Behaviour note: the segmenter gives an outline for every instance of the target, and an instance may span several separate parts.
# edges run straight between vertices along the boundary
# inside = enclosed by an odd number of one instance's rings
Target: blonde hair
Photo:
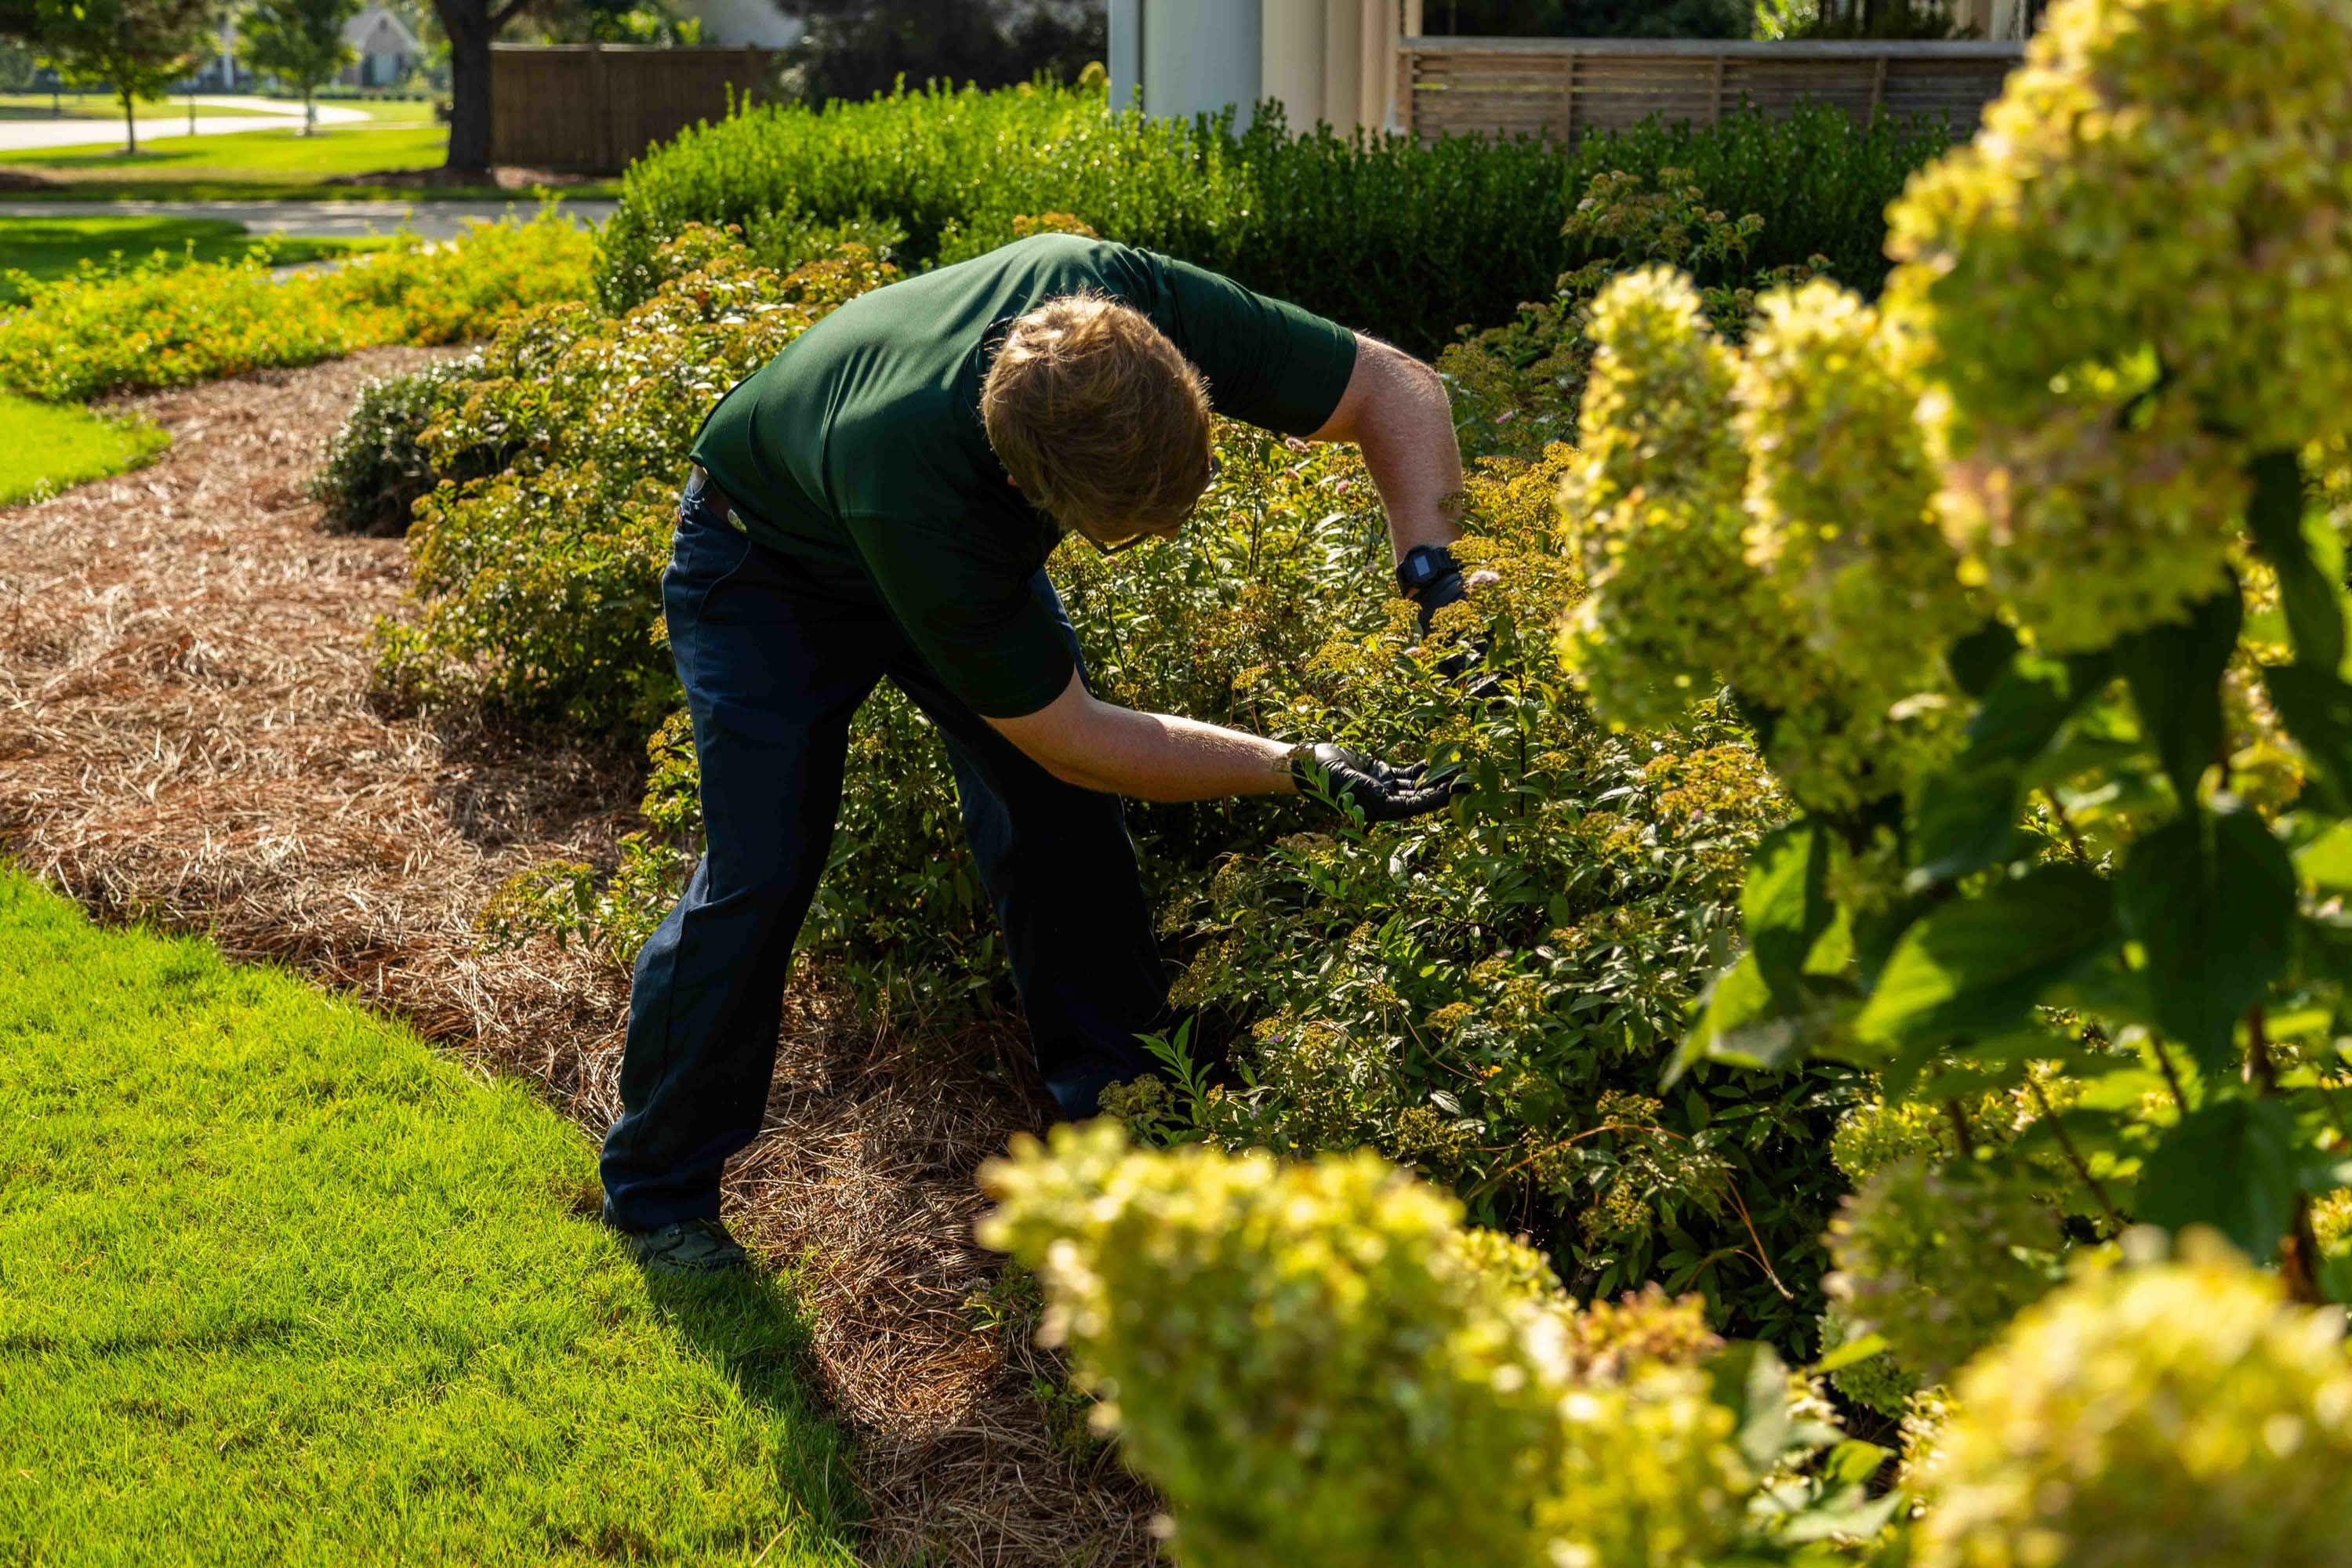
[[[1169,531],[1191,511],[1212,474],[1210,411],[1205,383],[1168,338],[1139,311],[1099,294],[1082,293],[1054,299],[1016,319],[997,352],[983,384],[980,408],[989,440],[999,459],[1026,496],[1065,526],[1107,543],[1126,533]]]

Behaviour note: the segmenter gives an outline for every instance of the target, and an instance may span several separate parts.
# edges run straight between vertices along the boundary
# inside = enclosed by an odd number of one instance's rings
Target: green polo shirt
[[[983,716],[1012,717],[1039,710],[1065,690],[1074,668],[1053,618],[1028,586],[1062,533],[1013,488],[987,442],[978,404],[994,331],[1045,300],[1084,290],[1103,293],[1145,313],[1205,377],[1217,412],[1279,433],[1307,436],[1328,421],[1348,384],[1357,348],[1352,331],[1191,265],[1119,244],[1050,233],[882,288],[841,306],[729,392],[705,421],[691,453],[736,508],[753,541],[792,556],[813,586],[835,596],[868,600],[893,616],[947,687]]]

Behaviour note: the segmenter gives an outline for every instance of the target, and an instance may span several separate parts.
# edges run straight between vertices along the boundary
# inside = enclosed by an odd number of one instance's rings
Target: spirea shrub
[[[649,731],[677,697],[667,650],[656,642],[659,571],[667,555],[683,454],[712,401],[834,306],[889,277],[888,268],[856,247],[784,276],[751,266],[726,238],[689,230],[663,262],[677,272],[648,302],[616,319],[578,303],[542,308],[511,323],[485,352],[460,404],[434,421],[419,443],[436,470],[476,468],[489,451],[505,460],[490,476],[440,487],[420,500],[411,538],[411,613],[381,627],[378,685],[387,695],[411,703],[487,703],[525,719],[563,719],[601,731]]]
[[[1704,1563],[1735,1537],[1750,1470],[1733,1439],[1736,1422],[1696,1364],[1715,1346],[1695,1309],[1652,1297],[1583,1315],[1529,1279],[1540,1266],[1492,1239],[1467,1240],[1457,1203],[1368,1154],[1293,1165],[1195,1146],[1166,1154],[1131,1152],[1113,1123],[1056,1129],[1048,1146],[1024,1137],[980,1177],[998,1204],[980,1237],[1038,1273],[1047,1296],[1046,1337],[1066,1345],[1131,1463],[1156,1482],[1173,1507],[1179,1558],[1206,1565],[1664,1564]]]
[[[543,302],[585,297],[593,242],[585,232],[551,213],[526,223],[510,221],[472,226],[459,240],[412,243],[355,258],[331,270],[301,272],[280,282],[259,260],[179,265],[160,258],[118,274],[92,274],[36,286],[21,308],[0,319],[0,384],[37,397],[65,401],[130,389],[178,386],[262,367],[306,364],[381,343],[441,344],[487,337],[511,315]]]
[[[1482,467],[1469,482],[1465,553],[1503,576],[1426,640],[1391,589],[1379,498],[1354,452],[1219,427],[1220,476],[1181,540],[1109,559],[1067,550],[1052,565],[1086,647],[1094,689],[1117,702],[1434,761],[1462,776],[1464,802],[1450,814],[1367,834],[1295,801],[1129,807],[1191,1028],[1176,1049],[1196,1066],[1223,1058],[1228,1080],[1213,1097],[1163,1093],[1135,1114],[1159,1136],[1311,1153],[1373,1146],[1461,1192],[1478,1218],[1533,1233],[1579,1295],[1607,1294],[1654,1278],[1709,1299],[1723,1325],[1803,1347],[1819,1307],[1820,1234],[1843,1186],[1824,1151],[1838,1117],[1862,1092],[1852,1073],[1822,1067],[1761,1090],[1742,1073],[1710,1068],[1670,1098],[1654,1092],[1690,1002],[1734,938],[1743,856],[1786,810],[1736,721],[1701,714],[1677,733],[1616,734],[1594,721],[1550,666],[1549,616],[1580,579],[1555,545],[1550,497],[1568,450]],[[597,428],[596,378],[563,368],[579,348],[635,329],[579,310],[517,326],[486,351],[485,416],[447,420],[428,446],[499,431],[521,452],[506,479],[435,494],[415,541],[425,613],[389,657],[439,701],[478,698],[643,732],[677,695],[651,626],[673,469],[661,425],[597,466],[648,478],[642,511],[553,488],[587,467],[549,461]],[[963,854],[950,773],[929,726],[884,693],[856,721],[838,841],[855,846],[817,892],[801,947],[877,1024],[919,1031],[998,1013],[1011,1001],[989,903]],[[556,864],[518,879],[486,919],[504,937],[549,929],[627,961],[684,882],[700,828],[691,754],[658,738],[647,829],[607,872]],[[674,246],[667,267],[749,265],[725,235],[705,229]],[[1481,694],[1437,668],[1454,646],[1483,639]],[[593,589],[592,615],[543,613]],[[505,521],[528,503],[532,532]]]
[[[439,474],[420,444],[427,427],[454,403],[461,401],[471,382],[484,374],[479,356],[467,356],[421,370],[370,382],[331,444],[325,459],[312,479],[312,489],[332,525],[352,531],[396,536],[407,531],[414,503],[443,479],[476,478],[498,466],[499,447],[484,452],[479,471]]]
[[[1466,455],[1536,458],[1549,445],[1576,440],[1576,413],[1593,351],[1584,321],[1595,293],[1618,273],[1644,264],[1664,264],[1731,279],[1700,289],[1709,322],[1728,338],[1744,334],[1759,289],[1801,279],[1826,261],[1748,272],[1748,259],[1763,230],[1763,218],[1752,213],[1735,218],[1709,206],[1689,171],[1669,167],[1657,170],[1654,183],[1633,172],[1607,171],[1595,175],[1563,221],[1563,238],[1570,254],[1591,258],[1558,278],[1550,299],[1522,304],[1509,322],[1467,335],[1441,352],[1435,363],[1447,381],[1459,438]]]
[[[2096,1268],[2030,1310],[1957,1381],[1951,1418],[1937,1435],[1922,1486],[1928,1501],[1915,1557],[1923,1568],[2138,1568],[2157,1562],[2186,1568],[2319,1568],[2342,1562],[2352,1533],[2352,1497],[2340,1483],[2352,1460],[2352,1363],[2343,1347],[2341,1313],[2288,1305],[2278,1282],[2209,1236],[2191,1233],[2174,1259]]]

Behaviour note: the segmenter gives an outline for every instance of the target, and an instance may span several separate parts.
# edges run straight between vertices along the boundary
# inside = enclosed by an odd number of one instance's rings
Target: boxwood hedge
[[[1810,110],[1780,121],[1742,113],[1714,128],[1655,125],[1574,143],[1453,137],[1425,146],[1406,136],[1291,131],[1272,107],[1244,131],[1229,116],[1177,121],[1110,110],[1099,92],[1034,86],[1001,93],[931,89],[823,107],[762,106],[688,132],[632,166],[602,245],[597,284],[607,309],[625,310],[652,293],[656,249],[691,222],[740,225],[762,261],[787,268],[806,258],[804,248],[768,255],[761,242],[804,247],[813,227],[886,220],[903,233],[894,260],[911,268],[979,253],[1013,237],[1016,218],[1065,212],[1105,236],[1182,257],[1430,355],[1465,325],[1505,321],[1521,301],[1548,296],[1559,271],[1595,258],[1559,238],[1569,207],[1600,173],[1685,169],[1714,206],[1762,217],[1764,240],[1750,262],[1767,268],[1821,258],[1840,279],[1874,291],[1884,271],[1882,210],[1911,172],[1948,143],[1944,125],[1884,120],[1859,125],[1835,109]]]

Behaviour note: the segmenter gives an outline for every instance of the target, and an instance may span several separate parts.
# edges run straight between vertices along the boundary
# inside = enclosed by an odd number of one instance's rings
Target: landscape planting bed
[[[433,1040],[534,1080],[565,1113],[599,1131],[613,1114],[627,978],[588,954],[542,942],[487,952],[474,923],[491,890],[517,869],[555,857],[607,863],[637,796],[637,759],[610,751],[376,712],[365,696],[373,620],[396,611],[406,566],[404,542],[325,533],[305,488],[321,450],[368,378],[429,363],[437,352],[383,348],[297,372],[265,373],[136,400],[175,440],[155,466],[0,515],[13,546],[0,564],[0,852],[100,913],[211,933],[232,958],[277,960],[404,1016]],[[772,1257],[805,1259],[820,1380],[856,1436],[876,1556],[975,1563],[1148,1561],[1153,1500],[1099,1453],[1076,1458],[1038,1405],[1025,1332],[987,1330],[969,1303],[996,1266],[970,1242],[973,1165],[1044,1115],[1001,1036],[916,1045],[835,1028],[822,994],[796,986],[765,1139],[733,1168],[729,1211],[744,1237]]]

